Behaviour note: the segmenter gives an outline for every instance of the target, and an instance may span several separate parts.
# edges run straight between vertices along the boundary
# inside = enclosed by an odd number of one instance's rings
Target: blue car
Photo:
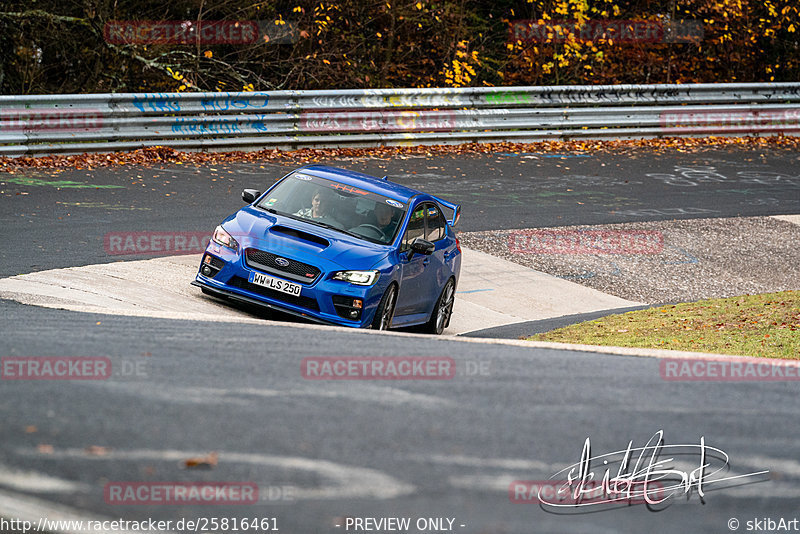
[[[292,171],[263,193],[246,188],[241,196],[248,205],[227,218],[217,227],[205,252],[194,284],[208,294],[273,308],[322,323],[361,328],[385,329],[421,325],[427,333],[440,334],[449,325],[460,272],[461,249],[453,229],[460,215],[460,206],[386,180],[334,167],[311,165]]]

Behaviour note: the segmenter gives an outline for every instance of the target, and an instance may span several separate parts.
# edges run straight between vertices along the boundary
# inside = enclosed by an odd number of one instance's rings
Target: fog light
[[[353,320],[360,320],[363,309],[364,299],[356,299],[351,296],[337,295],[333,295],[332,299],[336,312],[342,318]]]

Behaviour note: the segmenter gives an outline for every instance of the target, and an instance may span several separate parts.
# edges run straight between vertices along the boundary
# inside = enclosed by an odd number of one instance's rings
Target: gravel
[[[618,224],[459,233],[463,246],[487,253],[626,299],[649,304],[684,302],[712,298],[800,289],[800,226],[770,217],[747,217],[661,221]]]

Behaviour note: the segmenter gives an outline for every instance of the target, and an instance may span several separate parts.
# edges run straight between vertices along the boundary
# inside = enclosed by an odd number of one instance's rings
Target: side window
[[[434,204],[426,204],[427,223],[426,240],[433,242],[435,242],[445,237],[446,233],[444,216],[440,210]]]
[[[402,241],[401,250],[405,250],[409,249],[414,239],[419,238],[424,238],[425,234],[425,214],[426,210],[424,204],[416,207],[412,213],[404,236]]]

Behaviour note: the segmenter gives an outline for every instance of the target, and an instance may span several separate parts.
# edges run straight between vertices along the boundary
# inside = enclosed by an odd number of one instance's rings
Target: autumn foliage
[[[0,157],[0,172],[13,173],[30,168],[70,168],[87,169],[125,165],[154,166],[167,164],[188,165],[221,164],[239,162],[297,164],[319,163],[335,159],[374,158],[393,158],[443,156],[462,158],[480,154],[503,153],[594,153],[605,152],[617,155],[632,154],[644,149],[652,153],[699,152],[724,147],[754,150],[780,149],[800,151],[800,137],[776,135],[767,137],[683,137],[618,140],[556,140],[531,143],[468,143],[457,145],[430,145],[382,146],[363,148],[308,148],[292,151],[270,149],[248,152],[237,151],[219,152],[191,152],[181,151],[165,146],[150,147],[127,152],[105,153],[87,153],[76,155],[52,155],[37,157]]]
[[[800,80],[800,3],[796,0],[497,0],[493,2],[465,2],[460,0],[338,1],[277,1],[231,0],[219,2],[180,0],[85,0],[80,2],[5,0],[0,8],[0,93],[14,94],[105,92],[235,91],[252,90],[582,84],[790,81]],[[174,26],[212,24],[231,30],[236,35],[210,39],[126,40],[108,34],[120,22],[140,29],[163,20]],[[667,28],[686,23],[702,32],[688,40],[674,39]],[[637,30],[643,22],[665,30],[657,35]],[[249,37],[257,26],[256,39],[238,39],[239,21]],[[596,31],[616,24],[618,33]],[[528,33],[514,31],[527,24]]]

